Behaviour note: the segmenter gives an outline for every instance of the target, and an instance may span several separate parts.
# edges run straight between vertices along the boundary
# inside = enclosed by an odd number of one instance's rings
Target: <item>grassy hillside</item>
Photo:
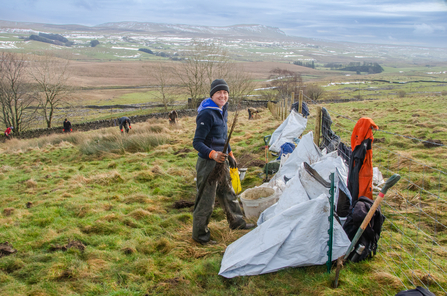
[[[217,204],[212,216],[210,226],[213,238],[219,244],[210,246],[199,245],[191,239],[192,221],[192,207],[176,208],[174,204],[181,201],[193,202],[195,197],[195,169],[196,153],[191,146],[195,125],[194,118],[182,118],[178,126],[170,127],[165,119],[136,124],[128,135],[119,135],[118,127],[85,133],[74,133],[30,140],[14,140],[1,145],[0,162],[0,243],[8,241],[18,252],[0,259],[0,295],[244,295],[393,295],[402,288],[398,279],[388,271],[385,263],[379,255],[367,262],[346,265],[342,271],[339,289],[330,288],[334,274],[326,274],[326,266],[291,268],[266,275],[226,279],[217,275],[226,246],[245,234],[247,230],[232,231],[228,227],[223,210]],[[242,182],[243,190],[262,183],[262,170],[259,166],[264,163],[264,149],[263,136],[272,133],[281,122],[271,116],[267,110],[262,110],[260,119],[249,121],[243,112],[234,134],[232,147],[241,166],[248,167],[247,177]],[[342,104],[330,105],[332,112],[348,113],[355,120],[361,115],[372,116],[382,128],[392,130],[393,119],[410,120],[407,113],[398,112],[399,118],[385,116],[389,102],[363,102],[360,106]],[[430,117],[434,109],[420,106],[418,114]],[[410,123],[396,126],[402,134]],[[310,116],[307,131],[313,128],[314,117]],[[438,135],[446,140],[445,125]],[[343,128],[350,129],[348,124]]]

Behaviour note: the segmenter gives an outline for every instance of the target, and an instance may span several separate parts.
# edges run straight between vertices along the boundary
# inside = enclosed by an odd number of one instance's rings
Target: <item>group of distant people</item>
[[[124,116],[120,118],[119,117],[118,122],[120,131],[122,133],[126,132],[127,134],[131,128],[131,121],[129,117]],[[168,113],[169,124],[176,124],[178,119],[178,112],[175,110],[173,110]],[[64,133],[68,133],[73,131],[71,122],[66,118],[65,119],[63,123],[63,131]],[[252,107],[248,108],[249,119],[253,119],[255,115],[256,115],[260,112],[256,109]],[[6,139],[10,140],[11,138],[11,134],[14,128],[11,126],[6,129],[4,133]]]
[[[121,132],[122,133],[127,132],[125,133],[129,133],[129,130],[132,129],[131,125],[131,121],[129,117],[124,116],[118,119],[119,128]],[[175,110],[173,110],[168,113],[169,124],[176,124],[178,119],[178,112]],[[63,131],[64,133],[68,133],[73,131],[71,122],[66,118],[65,119],[63,123]],[[249,120],[254,119],[254,116],[258,114],[260,112],[256,109],[251,107],[248,110]],[[6,129],[4,133],[6,139],[10,140],[11,138],[11,134],[14,128],[11,126]]]
[[[119,128],[121,132],[122,133],[127,132],[125,133],[129,133],[129,130],[132,129],[131,125],[131,121],[129,117],[124,116],[118,119]],[[177,122],[178,114],[176,110],[173,110],[168,113],[169,123],[172,124],[176,124]],[[70,122],[66,117],[63,123],[63,131],[64,133],[68,133],[73,131],[71,122]],[[14,128],[14,127],[11,126],[6,129],[4,133],[6,139],[10,140],[13,136],[11,134]]]
[[[131,128],[131,122],[129,118],[125,116],[122,117],[118,119],[119,128],[122,134],[123,132],[124,134],[124,130],[127,134]],[[72,132],[72,129],[71,122],[66,119],[65,120],[63,124],[63,132]]]
[[[216,196],[222,205],[226,214],[230,229],[252,229],[256,225],[246,222],[234,190],[225,182],[221,184],[216,180],[207,180],[217,163],[223,168],[225,180],[230,180],[229,168],[237,168],[237,162],[230,146],[224,151],[228,128],[227,124],[228,112],[229,87],[224,79],[216,79],[211,84],[209,97],[201,102],[196,120],[197,124],[193,141],[193,146],[198,152],[198,158],[196,166],[197,176],[197,193],[193,215],[192,236],[193,240],[203,245],[217,243],[211,240],[211,234],[208,226],[213,210]],[[118,119],[119,128],[121,133],[129,133],[131,126],[131,121],[129,117],[124,116]],[[177,124],[178,114],[175,109],[168,113],[169,124]],[[73,132],[71,122],[66,118],[63,124],[63,133]],[[260,113],[257,109],[249,107],[248,112],[250,120]],[[4,135],[9,139],[13,127],[8,127]]]

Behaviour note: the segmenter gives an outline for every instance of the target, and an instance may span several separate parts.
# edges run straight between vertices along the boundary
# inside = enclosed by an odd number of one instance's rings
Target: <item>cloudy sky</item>
[[[207,0],[56,0],[0,0],[0,20],[62,24],[79,24],[91,26],[109,22],[129,21],[214,26],[225,26],[239,24],[258,24],[280,28],[288,35],[342,41],[413,45],[418,46],[447,47],[447,0],[301,0],[256,0],[231,0],[214,2]]]

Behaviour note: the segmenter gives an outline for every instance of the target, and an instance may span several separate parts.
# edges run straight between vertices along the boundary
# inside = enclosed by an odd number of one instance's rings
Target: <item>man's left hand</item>
[[[235,158],[229,155],[228,157],[229,165],[232,168],[237,168],[237,162]]]

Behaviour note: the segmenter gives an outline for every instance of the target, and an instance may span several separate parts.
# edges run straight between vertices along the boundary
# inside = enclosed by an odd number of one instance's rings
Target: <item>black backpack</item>
[[[435,296],[435,294],[424,288],[419,286],[417,286],[416,289],[414,289],[403,291],[398,292],[395,296]]]
[[[354,262],[358,262],[371,257],[376,254],[378,239],[379,241],[382,226],[385,218],[382,214],[379,205],[370,222],[364,231],[362,235],[356,244],[353,251],[347,258]],[[349,239],[352,241],[356,233],[367,214],[369,210],[373,205],[373,201],[366,197],[362,196],[352,205],[343,227]],[[360,245],[365,246],[362,252]],[[358,251],[357,255],[354,254]]]

